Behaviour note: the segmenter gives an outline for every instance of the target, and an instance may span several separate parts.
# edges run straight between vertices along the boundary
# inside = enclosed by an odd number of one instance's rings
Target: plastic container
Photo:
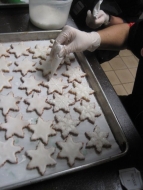
[[[49,30],[56,29],[61,29],[66,23],[69,13],[72,1],[73,0],[29,0],[29,7],[30,21],[36,26],[43,29],[51,29]]]

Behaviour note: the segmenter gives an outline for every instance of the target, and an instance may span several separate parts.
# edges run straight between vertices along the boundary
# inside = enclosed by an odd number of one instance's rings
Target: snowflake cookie
[[[86,135],[90,140],[87,142],[86,147],[95,147],[95,148],[99,153],[102,152],[102,147],[110,148],[111,146],[111,145],[107,139],[107,138],[109,134],[108,132],[101,131],[99,127],[97,125],[93,132],[87,132],[85,133]]]
[[[75,94],[75,100],[77,101],[83,99],[87,101],[90,101],[90,96],[88,96],[94,93],[94,90],[93,90],[85,83],[80,84],[74,81],[73,83],[74,87],[75,88],[73,88],[68,91],[74,94]]]
[[[1,56],[10,57],[9,52],[8,54],[8,50],[10,49],[10,47],[6,48],[8,47],[4,47],[1,43],[0,46],[0,58]]]
[[[39,65],[37,66],[36,67],[37,70],[42,71],[44,77],[45,76],[46,76],[50,74],[51,72],[51,66],[50,61],[50,57],[47,57],[46,61],[41,60]]]
[[[41,90],[39,86],[40,85],[42,84],[42,81],[39,81],[35,80],[34,76],[30,76],[29,78],[23,77],[21,79],[23,83],[23,84],[20,85],[19,89],[26,89],[27,96],[28,95],[32,93],[32,91],[38,92],[41,92]]]
[[[83,72],[80,67],[73,67],[75,68],[71,67],[68,67],[68,70],[61,74],[63,74],[63,75],[68,77],[68,82],[73,82],[75,80],[80,83],[82,82],[82,78],[80,77],[83,77],[87,74]]]
[[[29,123],[28,121],[22,120],[22,118],[21,114],[19,114],[14,118],[10,116],[7,116],[6,119],[7,122],[2,124],[0,124],[0,129],[6,130],[6,139],[7,139],[13,136],[13,135],[17,135],[18,137],[22,137],[23,139],[24,135],[23,129],[27,127],[28,127]]]
[[[63,88],[67,88],[68,86],[68,84],[62,81],[64,80],[61,78],[51,78],[50,81],[46,82],[43,82],[42,86],[43,84],[43,86],[48,88],[48,94],[50,94],[54,92],[58,92],[59,94],[63,94]]]
[[[6,161],[10,161],[9,162],[14,164],[18,163],[18,160],[16,156],[14,155],[17,153],[22,151],[23,147],[17,146],[14,145],[14,141],[13,138],[9,138],[7,141],[3,142],[0,141],[0,166],[4,165],[6,162]]]
[[[15,111],[19,111],[19,107],[17,105],[20,101],[22,98],[20,97],[14,97],[13,93],[12,92],[8,93],[5,97],[5,95],[0,95],[0,109],[2,109],[3,115],[7,115],[10,110]]]
[[[18,43],[20,44],[13,44],[10,46],[13,48],[9,50],[9,53],[15,54],[15,55],[17,58],[21,56],[22,55],[27,55],[28,57],[29,53],[30,52],[26,51],[30,49],[30,47],[25,46],[23,42]]]
[[[70,99],[68,94],[59,95],[59,94],[54,93],[54,98],[50,100],[47,100],[47,102],[53,105],[54,105],[54,112],[56,112],[60,110],[62,110],[66,112],[67,112],[71,111],[69,109],[69,105],[70,105],[74,104],[73,100]]]
[[[87,119],[92,123],[94,124],[95,122],[95,117],[99,117],[101,114],[101,112],[100,111],[96,111],[96,108],[94,103],[89,103],[82,100],[81,103],[81,105],[79,106],[77,106],[73,109],[76,109],[74,110],[80,113],[79,119],[82,121],[86,119]]]
[[[9,72],[9,66],[13,63],[10,61],[6,60],[4,56],[0,57],[0,71],[7,72]]]
[[[53,129],[52,128],[53,121],[45,121],[43,120],[39,117],[36,124],[35,125],[31,125],[30,124],[29,129],[34,132],[31,138],[31,140],[36,140],[40,139],[44,144],[48,144],[48,138],[49,136],[53,136],[56,135],[56,131]]]
[[[72,167],[74,165],[75,159],[85,160],[84,159],[86,158],[81,154],[80,150],[82,149],[83,145],[83,143],[81,142],[77,143],[73,142],[72,137],[70,136],[68,136],[65,142],[57,142],[57,146],[61,148],[62,150],[59,152],[58,157],[61,158],[67,158],[68,162],[68,164]]]
[[[28,72],[36,72],[36,71],[35,67],[34,67],[36,63],[33,62],[28,60],[26,57],[24,60],[19,62],[15,62],[16,67],[12,70],[16,72],[20,71],[24,77]]]
[[[65,117],[60,116],[56,115],[55,118],[57,122],[58,123],[54,124],[53,128],[56,130],[58,130],[62,132],[62,137],[65,138],[70,134],[78,135],[78,130],[77,132],[76,126],[81,122],[78,120],[73,120],[70,115],[71,114],[67,114],[66,116],[65,114]]]
[[[32,98],[25,99],[24,102],[29,105],[27,109],[28,112],[36,111],[37,114],[41,116],[44,110],[45,109],[49,109],[51,108],[51,104],[50,106],[47,102],[46,103],[47,97],[40,96],[35,93],[34,94]]]
[[[36,149],[37,150],[30,150],[26,151],[26,155],[32,159],[28,164],[27,167],[27,169],[32,169],[37,168],[40,174],[42,175],[46,172],[46,168],[47,166],[51,166],[56,164],[56,161],[50,156],[55,153],[55,149],[54,147],[48,148],[49,149],[44,148],[44,144],[41,142],[40,141]]]
[[[0,91],[2,91],[4,87],[5,88],[9,88],[13,87],[11,86],[10,81],[14,78],[11,76],[7,76],[3,75],[3,73],[4,72],[0,71]]]

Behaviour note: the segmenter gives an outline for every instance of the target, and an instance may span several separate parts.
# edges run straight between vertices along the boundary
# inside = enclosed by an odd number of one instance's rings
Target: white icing
[[[64,139],[65,138],[70,134],[68,133],[74,133],[72,134],[78,135],[78,129],[77,131],[76,126],[81,122],[78,120],[73,120],[69,114],[68,114],[66,115],[65,116],[65,117],[60,116],[56,115],[56,119],[58,123],[54,124],[53,128],[56,130],[58,130],[62,131],[62,135]]]
[[[100,153],[102,151],[102,147],[107,147],[107,148],[111,147],[111,145],[107,139],[107,138],[109,134],[107,132],[101,131],[99,127],[97,126],[94,130],[93,132],[86,132],[86,134],[90,139],[87,143],[86,147],[95,147],[98,152]]]
[[[89,95],[94,93],[94,89],[93,91],[89,86],[88,87],[86,83],[78,84],[80,83],[74,82],[73,83],[75,87],[75,88],[70,89],[70,92],[76,95],[75,96],[76,101],[81,100],[79,99],[84,99],[88,101],[90,101],[90,96]]]
[[[80,112],[80,118],[79,116],[80,120],[84,121],[83,120],[87,119],[94,124],[95,122],[95,117],[97,117],[101,115],[101,112],[100,111],[96,111],[95,105],[94,103],[90,103],[83,101],[82,100],[82,104],[79,106],[75,106],[75,110],[79,112]]]
[[[14,78],[11,76],[7,76],[3,75],[3,73],[4,72],[0,71],[0,90],[1,92],[3,88],[11,88],[12,87],[9,81],[10,81]]]
[[[24,137],[24,135],[23,128],[28,127],[29,123],[28,121],[22,120],[22,118],[21,114],[18,114],[15,118],[8,116],[6,117],[7,123],[4,123],[0,125],[0,126],[1,129],[5,129],[6,131],[6,137],[7,139],[14,135],[14,134],[18,136],[19,137]]]
[[[48,137],[51,136],[56,135],[56,131],[54,129],[53,130],[51,126],[52,126],[53,121],[46,121],[48,122],[43,121],[39,116],[37,123],[35,125],[31,125],[29,126],[30,130],[32,130],[34,132],[31,138],[31,140],[36,140],[40,139],[43,143],[48,144]]]
[[[49,102],[49,103],[54,105],[54,112],[56,112],[60,110],[61,109],[65,111],[65,112],[69,112],[70,110],[69,109],[69,105],[73,104],[73,100],[69,99],[69,95],[67,94],[60,95],[55,93],[54,95],[54,99],[48,100],[46,101]]]
[[[18,43],[20,44],[13,44],[11,45],[12,49],[9,50],[9,52],[15,54],[15,55],[17,58],[21,56],[22,55],[29,55],[29,52],[27,50],[31,47],[26,47],[23,42]]]
[[[57,145],[63,149],[59,152],[58,156],[62,158],[67,158],[68,160],[69,165],[72,166],[74,164],[75,160],[75,159],[79,159],[81,160],[85,159],[83,155],[81,154],[80,149],[82,149],[83,145],[83,143],[79,142],[81,143],[77,143],[73,142],[72,138],[73,137],[69,136],[68,137],[66,140],[66,142],[57,142]]]
[[[65,76],[69,77],[68,81],[71,82],[75,80],[76,80],[76,81],[81,83],[82,81],[81,77],[83,77],[87,74],[83,72],[80,68],[81,67],[73,67],[75,68],[71,67],[68,67],[68,70],[63,73],[61,73]]]
[[[27,168],[30,169],[37,168],[42,176],[43,174],[44,176],[44,174],[46,170],[46,166],[56,165],[56,161],[50,156],[55,153],[55,148],[53,147],[46,149],[44,148],[44,144],[40,142],[39,143],[36,149],[37,150],[30,150],[26,151],[26,154],[31,158],[33,159],[28,163]]]
[[[0,141],[0,166],[4,165],[5,162],[8,161],[14,164],[14,163],[18,163],[18,160],[15,155],[16,153],[21,151],[23,148],[19,146],[16,146],[15,147],[13,138],[9,138],[7,141],[3,142]]]
[[[1,43],[0,46],[0,58],[1,56],[10,57],[9,52],[8,54],[8,50],[11,48],[9,47],[10,48],[4,47]]]
[[[48,93],[58,92],[58,93],[62,94],[63,92],[63,88],[69,87],[68,86],[68,84],[62,81],[64,80],[61,78],[51,78],[49,82],[43,82],[43,86],[48,87]]]
[[[9,68],[8,65],[9,67],[12,63],[12,62],[5,59],[6,58],[2,56],[0,59],[0,71],[7,72],[9,72]]]
[[[14,97],[13,93],[11,92],[9,93],[5,96],[4,95],[0,95],[0,109],[4,110],[3,111],[3,112],[4,115],[9,114],[7,113],[11,110],[15,111],[19,111],[19,107],[17,105],[20,101],[22,98],[20,97]]]
[[[25,102],[25,103],[29,104],[28,109],[27,107],[27,111],[34,111],[34,110],[36,111],[38,115],[42,115],[42,114],[44,110],[45,109],[49,109],[51,108],[51,104],[50,106],[46,101],[47,97],[39,96],[35,93],[34,94],[32,98],[29,98],[24,100]]]
[[[16,66],[13,71],[17,71],[15,72],[20,71],[21,71],[22,74],[25,75],[29,72],[36,72],[36,71],[35,67],[33,67],[36,63],[33,62],[28,60],[26,57],[25,59],[19,62],[16,61],[15,64]]]
[[[20,79],[23,81],[23,85],[22,83],[19,88],[22,89],[26,89],[26,91],[28,95],[33,91],[40,92],[41,90],[39,86],[41,83],[42,85],[42,81],[39,81],[35,80],[34,76],[30,76],[29,78],[23,77]]]

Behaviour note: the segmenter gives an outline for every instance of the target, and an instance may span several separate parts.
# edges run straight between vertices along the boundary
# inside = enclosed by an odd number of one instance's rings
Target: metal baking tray
[[[89,63],[83,54],[84,53],[76,53],[75,56],[77,60],[81,67],[82,67],[83,71],[87,73],[87,77],[86,78],[90,86],[91,87],[92,87],[95,92],[95,96],[97,101],[100,106],[108,124],[109,125],[116,142],[118,144],[120,151],[120,153],[118,153],[105,159],[105,158],[100,159],[99,161],[83,164],[83,165],[71,168],[58,172],[48,175],[36,177],[36,178],[17,183],[3,187],[2,186],[1,190],[6,189],[18,188],[19,187],[33,183],[40,182],[44,180],[48,179],[73,172],[84,169],[94,166],[98,165],[117,159],[123,156],[127,153],[128,149],[128,143],[122,130],[122,128],[115,115],[106,97],[102,88],[91,67]],[[38,40],[43,41],[41,40],[55,39],[58,35],[60,32],[60,30],[53,30],[51,31],[30,32],[12,33],[0,34],[0,43],[6,43],[26,41],[33,41]]]

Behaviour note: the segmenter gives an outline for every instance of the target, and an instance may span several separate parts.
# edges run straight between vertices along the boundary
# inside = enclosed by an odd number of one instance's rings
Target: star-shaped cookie
[[[78,120],[73,120],[70,115],[71,114],[66,114],[68,115],[64,115],[66,116],[64,117],[57,115],[56,114],[55,118],[57,122],[58,123],[54,124],[53,128],[56,130],[58,130],[62,132],[62,137],[65,138],[70,134],[78,135],[78,130],[77,132],[76,126],[81,122]]]
[[[32,91],[38,92],[41,92],[41,90],[39,86],[41,83],[42,85],[42,81],[39,81],[35,80],[34,76],[30,76],[29,78],[23,77],[21,79],[23,83],[23,84],[20,85],[19,89],[26,89],[27,96],[28,95],[32,93]]]
[[[86,158],[81,154],[80,150],[82,149],[83,145],[83,143],[81,142],[77,143],[73,142],[72,137],[70,136],[68,136],[65,142],[57,142],[57,146],[61,148],[62,149],[59,153],[58,156],[60,158],[66,158],[68,159],[68,163],[71,167],[72,165],[73,167],[75,160],[76,159],[84,160]]]
[[[0,166],[4,165],[6,161],[10,161],[9,162],[14,164],[18,163],[18,160],[16,156],[14,155],[17,153],[22,151],[23,147],[17,146],[14,145],[14,141],[13,138],[9,138],[7,141],[3,142],[0,141]]]
[[[87,100],[85,101],[90,101],[90,96],[88,96],[94,93],[94,90],[93,90],[85,83],[80,84],[74,81],[73,83],[74,87],[75,88],[73,88],[68,91],[72,93],[76,95],[75,96],[76,101],[83,99]]]
[[[35,48],[30,48],[29,51],[31,53],[33,53],[33,57],[31,58],[40,58],[46,60],[46,58],[49,52],[48,51],[49,47],[48,46],[44,46],[36,45]]]
[[[40,141],[36,149],[37,150],[30,150],[26,151],[27,156],[31,158],[32,160],[28,163],[27,168],[28,169],[32,169],[37,168],[40,174],[43,175],[44,175],[47,166],[51,166],[56,164],[56,161],[50,156],[55,153],[55,148],[53,147],[46,149],[44,148],[44,144],[41,142]]]
[[[72,105],[74,103],[73,100],[70,99],[68,94],[59,95],[59,94],[54,93],[54,98],[50,100],[47,100],[47,102],[53,105],[54,105],[54,112],[56,112],[60,110],[62,110],[66,112],[69,112],[70,111],[69,106],[70,105]]]
[[[24,102],[30,105],[28,106],[27,111],[29,112],[36,111],[36,112],[38,115],[42,115],[43,111],[45,110],[43,109],[49,109],[51,108],[51,104],[50,106],[47,102],[46,103],[47,97],[40,96],[35,93],[34,94],[32,98],[25,99]]]
[[[44,144],[48,144],[48,137],[51,136],[56,135],[56,131],[53,129],[52,128],[53,121],[46,121],[46,122],[39,117],[37,123],[34,125],[30,125],[29,128],[31,130],[34,132],[32,136],[31,135],[31,140],[36,140],[40,139]]]
[[[14,97],[13,93],[11,92],[9,93],[5,96],[4,95],[0,95],[0,109],[2,110],[3,114],[3,115],[7,115],[10,110],[15,111],[19,111],[19,107],[17,105],[20,101],[22,98],[20,97]]]
[[[82,82],[82,78],[80,77],[83,77],[87,74],[83,72],[80,67],[73,67],[75,68],[71,67],[68,67],[68,70],[61,74],[63,74],[63,75],[68,77],[68,82],[73,82],[75,80],[80,83]]]
[[[95,147],[95,148],[99,153],[102,152],[102,147],[110,148],[111,146],[111,145],[107,139],[109,134],[108,132],[101,131],[99,127],[97,125],[93,132],[87,132],[85,133],[86,135],[90,140],[87,142],[86,147]]]
[[[79,106],[75,106],[75,107],[74,109],[78,112],[80,113],[79,119],[82,121],[86,119],[87,119],[92,123],[94,124],[95,122],[95,117],[99,117],[101,114],[101,112],[100,111],[96,111],[96,108],[94,103],[90,103],[83,101],[81,101],[81,105]]]
[[[24,77],[28,72],[36,72],[36,71],[35,67],[34,67],[36,63],[33,62],[28,60],[26,57],[25,59],[19,62],[16,61],[15,63],[16,67],[12,70],[16,72],[20,71]]]
[[[51,72],[51,66],[50,61],[50,57],[47,57],[46,61],[41,60],[39,65],[35,67],[37,68],[35,69],[42,71],[44,77],[45,76],[46,76],[50,74]]]
[[[4,56],[0,57],[0,71],[7,72],[9,72],[9,66],[13,63],[10,61],[6,60]]]
[[[17,58],[21,56],[22,55],[29,55],[29,53],[30,52],[26,51],[30,49],[30,47],[25,46],[23,42],[21,42],[18,44],[16,43],[11,45],[12,49],[9,50],[9,53],[15,54],[15,55]]]
[[[10,47],[6,47],[1,44],[0,45],[0,58],[1,56],[10,57],[9,52],[8,54],[8,50],[10,49]]]
[[[2,91],[4,87],[5,88],[11,88],[12,87],[9,81],[10,81],[14,78],[11,76],[7,76],[3,75],[3,73],[4,72],[0,71],[0,91]]]
[[[4,130],[6,130],[6,139],[7,139],[13,136],[13,135],[17,135],[18,137],[22,137],[23,139],[24,135],[23,129],[27,127],[28,127],[29,123],[28,121],[22,119],[22,115],[20,114],[19,114],[15,117],[7,116],[6,119],[7,122],[2,124],[0,124],[0,128]]]
[[[63,94],[63,88],[67,88],[68,86],[68,84],[62,81],[64,80],[61,78],[53,78],[53,77],[49,80],[51,81],[45,82],[43,82],[42,86],[43,84],[43,86],[48,88],[48,94],[50,94],[54,92],[58,92],[59,94]]]

